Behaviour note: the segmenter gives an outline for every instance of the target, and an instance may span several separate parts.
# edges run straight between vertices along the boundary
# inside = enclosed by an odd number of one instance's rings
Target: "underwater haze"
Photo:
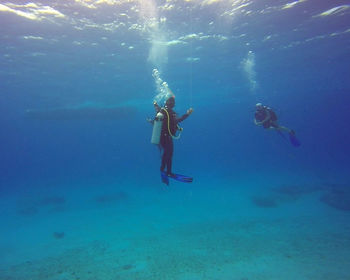
[[[15,280],[39,279],[56,280],[199,280],[338,280],[350,279],[350,112],[350,2],[338,0],[32,0],[0,0],[0,233],[0,279]],[[181,125],[183,129],[180,139],[174,141],[173,172],[194,177],[191,184],[170,179],[169,187],[162,183],[160,172],[161,155],[158,145],[151,144],[152,126],[146,119],[155,117],[153,102],[162,105],[172,91],[176,97],[176,111],[180,117],[191,107],[194,111]],[[256,103],[268,106],[277,114],[279,124],[293,130],[301,146],[292,145],[288,134],[254,125]]]

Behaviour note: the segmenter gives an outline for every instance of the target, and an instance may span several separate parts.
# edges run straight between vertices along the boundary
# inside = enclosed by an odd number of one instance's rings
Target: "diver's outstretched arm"
[[[186,113],[182,116],[181,117],[176,119],[176,122],[179,123],[186,119],[191,113],[192,115],[193,109],[194,108],[189,108],[191,109],[188,109]]]

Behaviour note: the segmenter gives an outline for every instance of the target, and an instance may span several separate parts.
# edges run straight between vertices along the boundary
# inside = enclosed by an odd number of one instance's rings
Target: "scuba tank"
[[[154,120],[153,127],[152,135],[151,139],[151,143],[154,144],[158,145],[160,142],[161,133],[162,129],[163,119],[164,117],[162,113],[160,112],[158,112]]]

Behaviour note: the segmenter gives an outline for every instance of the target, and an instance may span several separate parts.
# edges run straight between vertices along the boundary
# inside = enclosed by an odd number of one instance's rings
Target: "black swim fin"
[[[289,134],[289,140],[291,144],[295,147],[299,147],[301,144],[301,143],[298,139],[297,137],[296,139],[295,133],[292,129],[288,134]],[[276,130],[277,133],[287,141],[288,141],[287,137],[280,131],[278,130]]]
[[[170,173],[172,174],[168,174],[168,178],[169,177],[175,180],[182,182],[189,183],[193,182],[193,178],[185,175]]]

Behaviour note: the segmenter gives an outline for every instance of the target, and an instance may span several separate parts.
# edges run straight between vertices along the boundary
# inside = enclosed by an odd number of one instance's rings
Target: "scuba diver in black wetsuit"
[[[270,108],[261,104],[262,103],[257,103],[256,105],[256,109],[254,123],[257,125],[261,125],[266,129],[270,129],[283,130],[288,132],[289,133],[290,133],[294,131],[283,126],[280,126],[277,121],[277,116],[274,111]]]
[[[160,170],[161,172],[161,177],[163,182],[168,185],[169,184],[168,177],[184,182],[192,182],[192,178],[190,177],[172,173],[172,167],[173,145],[173,138],[178,138],[175,135],[178,130],[182,131],[182,128],[179,127],[178,124],[187,118],[194,110],[191,108],[187,110],[186,114],[178,118],[173,108],[175,107],[175,96],[173,95],[169,98],[168,98],[163,108],[158,105],[157,102],[153,103],[157,113],[161,113],[163,116],[161,132],[160,137],[160,146],[163,151]],[[170,89],[168,90],[172,93]]]
[[[266,129],[275,129],[281,136],[285,138],[281,131],[286,131],[289,135],[290,140],[292,144],[292,145],[297,147],[301,145],[300,144],[299,140],[295,137],[295,133],[294,130],[288,128],[283,126],[279,125],[277,120],[278,120],[276,113],[270,108],[261,104],[262,103],[257,103],[256,106],[255,117],[254,122],[257,126],[261,125]]]

